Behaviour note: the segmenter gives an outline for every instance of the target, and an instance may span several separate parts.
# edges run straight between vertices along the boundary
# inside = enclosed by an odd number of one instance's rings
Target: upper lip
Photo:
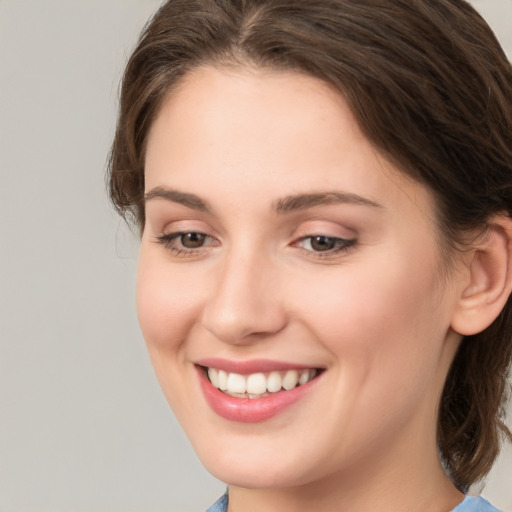
[[[274,371],[289,370],[293,369],[297,370],[313,368],[318,368],[307,364],[303,364],[281,361],[262,359],[256,359],[241,361],[231,360],[220,358],[205,358],[195,361],[195,364],[205,367],[214,368],[225,371],[229,373],[235,373],[243,375],[258,373],[266,373]]]

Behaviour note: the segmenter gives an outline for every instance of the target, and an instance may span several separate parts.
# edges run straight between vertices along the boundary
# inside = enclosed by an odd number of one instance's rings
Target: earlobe
[[[492,219],[486,231],[475,244],[467,264],[466,280],[463,284],[463,289],[454,312],[451,325],[453,330],[464,336],[477,334],[487,328],[497,317],[505,305],[512,290],[512,219],[505,215],[501,215]]]

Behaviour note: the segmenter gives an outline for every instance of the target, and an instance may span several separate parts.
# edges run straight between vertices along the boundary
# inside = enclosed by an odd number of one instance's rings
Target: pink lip
[[[305,396],[316,384],[319,379],[319,376],[305,384],[288,391],[281,391],[265,397],[253,399],[232,397],[220,391],[211,384],[202,368],[197,367],[201,388],[207,402],[213,411],[221,417],[230,421],[245,423],[255,423],[267,420],[279,414]],[[280,365],[279,369],[284,369]],[[210,365],[217,368],[218,366]]]
[[[261,359],[257,359],[245,361],[235,361],[218,358],[206,358],[194,362],[198,365],[205,367],[211,367],[231,373],[237,373],[243,375],[247,375],[253,373],[265,373],[273,371],[281,371],[293,369],[299,370],[302,369],[313,368],[309,366],[278,361]]]

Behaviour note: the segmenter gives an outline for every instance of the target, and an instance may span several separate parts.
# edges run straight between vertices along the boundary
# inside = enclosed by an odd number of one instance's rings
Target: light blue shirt
[[[452,512],[501,512],[484,499],[480,497],[467,496]]]
[[[480,497],[465,496],[467,497],[451,512],[501,512],[484,499]],[[206,512],[227,512],[228,500],[228,494],[226,493],[213,505],[209,508],[208,508]]]
[[[215,504],[214,504],[205,511],[207,512],[227,512],[228,500],[228,493],[226,492],[222,497],[217,500]]]

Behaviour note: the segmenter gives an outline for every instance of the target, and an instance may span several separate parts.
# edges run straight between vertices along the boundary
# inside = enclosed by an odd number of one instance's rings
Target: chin
[[[286,457],[286,451],[278,452],[274,449],[266,449],[260,446],[253,446],[253,449],[247,448],[243,450],[233,446],[212,450],[210,446],[194,446],[203,465],[213,476],[229,485],[251,489],[272,489],[294,487],[310,483],[317,478],[321,470],[318,465],[304,459],[302,450],[286,450],[292,457]]]
[[[238,462],[237,466],[215,462],[211,466],[205,463],[206,469],[215,477],[221,481],[233,486],[250,489],[273,489],[293,487],[299,486],[308,483],[308,479],[304,476],[294,475],[286,468],[280,468],[270,467],[273,463],[269,460],[264,465],[248,467],[248,465]]]

